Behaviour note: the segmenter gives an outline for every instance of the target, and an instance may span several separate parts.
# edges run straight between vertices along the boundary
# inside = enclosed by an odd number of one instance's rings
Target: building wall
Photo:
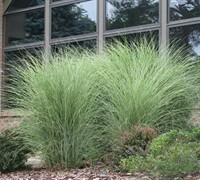
[[[2,60],[3,56],[2,44],[3,32],[3,0],[0,0],[0,103],[1,101],[1,97],[2,83],[2,64],[3,58]],[[0,117],[1,115],[1,102],[0,104]]]

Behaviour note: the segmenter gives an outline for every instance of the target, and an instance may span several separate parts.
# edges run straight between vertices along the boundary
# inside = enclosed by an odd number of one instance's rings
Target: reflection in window
[[[200,24],[196,25],[194,25],[178,27],[170,28],[170,41],[174,46],[174,42],[177,47],[181,47],[180,46],[186,49],[187,49],[188,53],[189,53],[196,58],[194,59],[200,59]]]
[[[170,19],[171,21],[190,18],[196,17],[200,17],[200,0],[170,0]]]
[[[96,6],[97,2],[96,0],[93,0],[89,1],[75,4],[65,5],[67,6],[57,7],[52,9],[52,38],[56,38],[70,36],[75,35],[88,34],[86,33],[96,32],[96,26],[97,18],[96,16],[97,12],[97,8]]]
[[[132,44],[130,43],[141,41],[139,40],[144,40],[144,39],[148,41],[146,42],[152,42],[156,44],[158,49],[159,45],[159,31],[157,30],[154,31],[150,31],[138,33],[123,35],[116,36],[112,37],[107,37],[106,40],[107,43],[116,43],[114,42],[119,41],[123,43],[127,43]]]
[[[40,41],[44,39],[44,10],[42,9],[39,10],[31,11],[32,12],[20,13],[6,16],[6,46],[11,45],[16,45],[20,44],[33,42]]]
[[[52,46],[52,50],[53,54],[54,52],[58,53],[63,51],[64,50],[68,48],[75,48],[77,50],[87,50],[96,51],[96,47],[97,49],[96,44],[97,46],[96,41],[96,39],[92,39],[94,40],[89,40],[74,42],[69,43],[65,44],[61,44],[55,45]]]
[[[106,29],[108,30],[128,27],[141,25],[154,23],[158,23],[159,21],[159,0],[125,0],[127,1],[121,0],[117,0],[119,1],[113,0],[106,0]]]
[[[9,101],[10,94],[7,90],[7,87],[11,85],[13,86],[12,82],[12,78],[16,76],[17,74],[16,70],[15,69],[16,66],[22,66],[22,59],[28,60],[27,56],[32,55],[35,57],[39,57],[37,58],[40,59],[41,55],[42,48],[36,48],[32,49],[26,49],[13,51],[7,52],[4,53],[5,60],[3,63],[3,77],[4,75],[3,82],[3,102],[4,108],[12,108],[16,107],[11,103],[13,102]]]
[[[10,11],[17,10],[21,9],[35,6],[39,5],[44,4],[44,0],[14,0],[9,7],[7,11],[9,12]]]

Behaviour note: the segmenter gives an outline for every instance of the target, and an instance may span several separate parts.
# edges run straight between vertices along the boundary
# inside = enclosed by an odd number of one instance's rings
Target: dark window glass
[[[3,102],[4,108],[13,108],[15,107],[10,99],[9,99],[11,95],[7,90],[7,87],[12,85],[13,87],[12,78],[14,77],[18,74],[17,73],[15,69],[16,66],[21,66],[22,64],[22,59],[28,60],[28,57],[26,56],[32,55],[35,57],[41,57],[42,48],[36,48],[32,49],[33,48],[29,49],[18,50],[14,51],[6,52],[4,54],[5,59],[3,63]]]
[[[40,41],[44,40],[44,10],[42,9],[38,10],[32,11],[31,12],[21,13],[9,15],[6,16],[6,46],[11,45],[16,45],[20,44],[33,42]]]
[[[170,19],[171,21],[185,19],[196,17],[200,17],[200,0],[170,0]]]
[[[170,41],[172,45],[176,45],[177,47],[181,47],[187,50],[187,52],[193,56],[194,56],[194,59],[200,59],[200,24],[196,24],[198,25],[193,25],[178,27],[170,28]]]
[[[158,49],[159,45],[159,31],[157,30],[153,31],[150,31],[138,33],[123,35],[116,36],[112,37],[107,37],[106,39],[106,43],[116,43],[114,42],[119,41],[123,43],[130,43],[130,44],[134,42],[137,42],[141,40],[144,40],[144,37],[147,41],[148,42],[154,42],[156,45]]]
[[[94,39],[92,40],[88,40],[76,42],[66,43],[68,44],[63,44],[53,45],[52,48],[52,52],[54,53],[56,53],[54,52],[59,53],[59,51],[63,52],[62,51],[66,49],[64,48],[76,48],[76,50],[85,50],[85,49],[87,50],[96,51],[96,40]]]
[[[93,32],[96,32],[96,25],[97,19],[96,15],[97,13],[97,9],[96,4],[97,4],[96,0],[93,0],[89,1],[75,4],[65,5],[67,6],[57,7],[52,9],[52,38],[56,38],[69,36],[76,35],[85,34]]]
[[[158,23],[159,21],[159,0],[111,0],[107,0],[106,3],[106,29],[108,30],[128,27],[141,25],[154,23]]]
[[[10,11],[17,10],[21,9],[35,6],[39,5],[44,4],[44,0],[14,0],[9,7],[7,11],[9,12]]]

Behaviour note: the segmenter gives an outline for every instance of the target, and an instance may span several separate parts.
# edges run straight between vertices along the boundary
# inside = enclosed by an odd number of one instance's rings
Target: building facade
[[[130,41],[145,36],[150,39],[154,38],[159,47],[165,48],[169,43],[184,47],[196,60],[200,58],[200,0],[0,0],[0,52],[1,79],[2,89],[7,82],[5,77],[12,73],[9,64],[14,64],[19,62],[21,57],[27,52],[34,54],[38,50],[44,51],[47,55],[51,52],[55,52],[64,45],[79,46],[90,49],[94,49],[99,52],[103,51],[104,44],[115,39],[123,40],[125,38]],[[7,97],[1,92],[1,112],[5,107],[4,99]]]

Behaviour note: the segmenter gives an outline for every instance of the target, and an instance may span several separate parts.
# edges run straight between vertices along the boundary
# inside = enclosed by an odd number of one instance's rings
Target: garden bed
[[[31,64],[26,60],[23,67],[16,68],[17,78],[13,78],[13,86],[9,87],[14,97],[10,99],[13,104],[28,113],[23,115],[23,119],[19,127],[5,131],[0,134],[0,169],[2,173],[1,179],[113,179],[188,179],[199,179],[200,166],[200,129],[190,123],[191,114],[195,109],[195,104],[199,101],[200,89],[199,69],[194,62],[190,62],[188,57],[183,53],[171,51],[158,52],[155,46],[149,45],[145,42],[134,44],[130,47],[119,43],[115,46],[107,48],[106,52],[102,55],[91,54],[87,52],[83,53],[71,50],[52,56],[48,66],[44,62],[32,57]],[[45,168],[59,170],[54,172],[43,169],[27,171],[25,161],[30,157],[36,155],[40,156]],[[68,171],[60,171],[67,169],[77,169]],[[79,167],[94,167],[83,169]],[[26,170],[19,173],[19,169]]]
[[[20,180],[24,179],[29,180],[29,179],[36,180],[40,179],[41,180],[92,180],[149,180],[153,179],[155,180],[156,179],[151,177],[147,174],[141,173],[133,173],[135,174],[127,173],[107,172],[107,170],[108,169],[97,166],[96,168],[76,169],[77,170],[65,171],[56,171],[54,172],[43,169],[39,170],[31,170],[21,171],[5,174],[0,175],[0,180]],[[200,178],[200,174],[195,174],[193,175],[187,175],[183,177],[177,177],[177,179],[175,180],[199,180]]]

